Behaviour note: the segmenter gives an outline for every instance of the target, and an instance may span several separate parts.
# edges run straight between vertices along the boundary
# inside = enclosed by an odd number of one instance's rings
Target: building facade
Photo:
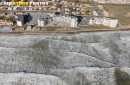
[[[39,27],[43,27],[52,21],[52,19],[50,18],[42,18],[38,19],[38,25]]]
[[[60,15],[58,16],[53,17],[53,20],[64,22],[70,24],[70,27],[77,27],[78,24],[77,17],[68,15],[63,15],[65,16]]]
[[[18,16],[17,23],[18,26],[23,26],[24,22],[24,17],[25,16],[22,15]]]
[[[13,22],[11,21],[4,20],[0,20],[0,25],[13,25]]]
[[[43,18],[39,19],[38,20],[38,26],[40,27],[44,27],[45,25],[45,19],[41,19]]]
[[[114,27],[116,27],[118,23],[118,21],[119,20],[110,18],[104,17],[92,17],[90,20],[89,24],[91,25],[94,24],[101,24],[105,26]]]

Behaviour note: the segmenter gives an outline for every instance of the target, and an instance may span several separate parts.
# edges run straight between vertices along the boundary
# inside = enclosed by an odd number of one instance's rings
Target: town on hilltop
[[[112,15],[109,11],[105,9],[104,4],[108,4],[106,5],[113,4],[117,4],[115,5],[124,4],[129,4],[130,2],[130,0],[114,0],[116,1],[110,0],[0,0],[0,25],[1,29],[4,28],[5,28],[12,31],[27,31],[38,30],[36,31],[44,30],[42,29],[43,27],[45,31],[51,28],[54,28],[49,31],[56,29],[57,28],[83,28],[92,27],[96,28],[96,25],[99,29],[100,27],[109,28],[115,28],[120,26],[119,19],[118,21],[117,17],[112,16]]]

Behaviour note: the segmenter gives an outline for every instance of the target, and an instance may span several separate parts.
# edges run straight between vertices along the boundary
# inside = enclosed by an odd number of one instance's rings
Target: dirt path
[[[0,33],[0,35],[53,35],[58,34],[62,35],[60,34],[65,35],[69,35],[81,33],[94,32],[100,32],[113,31],[123,31],[130,30],[130,28],[121,29],[117,28],[112,28],[114,29],[90,29],[82,30],[78,30],[64,31],[57,31],[59,32],[55,31],[40,31],[32,32],[33,31],[28,32],[30,31],[26,32],[21,31],[23,32],[10,32],[4,33]]]

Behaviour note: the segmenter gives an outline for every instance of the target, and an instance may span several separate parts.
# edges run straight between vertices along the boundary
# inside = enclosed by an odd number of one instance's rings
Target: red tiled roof
[[[13,22],[9,20],[8,21],[6,20],[0,19],[0,24],[5,23],[9,24],[13,24]]]

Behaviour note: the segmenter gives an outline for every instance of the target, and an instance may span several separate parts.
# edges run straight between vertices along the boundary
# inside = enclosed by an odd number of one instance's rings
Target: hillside
[[[16,36],[1,35],[0,40],[0,75],[0,85],[123,85],[129,85],[130,83],[129,81],[130,77],[130,50],[129,52],[130,46],[130,32],[128,31],[123,31],[119,32],[107,32],[87,33],[83,33],[72,35],[63,36],[59,34],[45,35],[20,35]],[[120,75],[123,74],[125,75]]]

